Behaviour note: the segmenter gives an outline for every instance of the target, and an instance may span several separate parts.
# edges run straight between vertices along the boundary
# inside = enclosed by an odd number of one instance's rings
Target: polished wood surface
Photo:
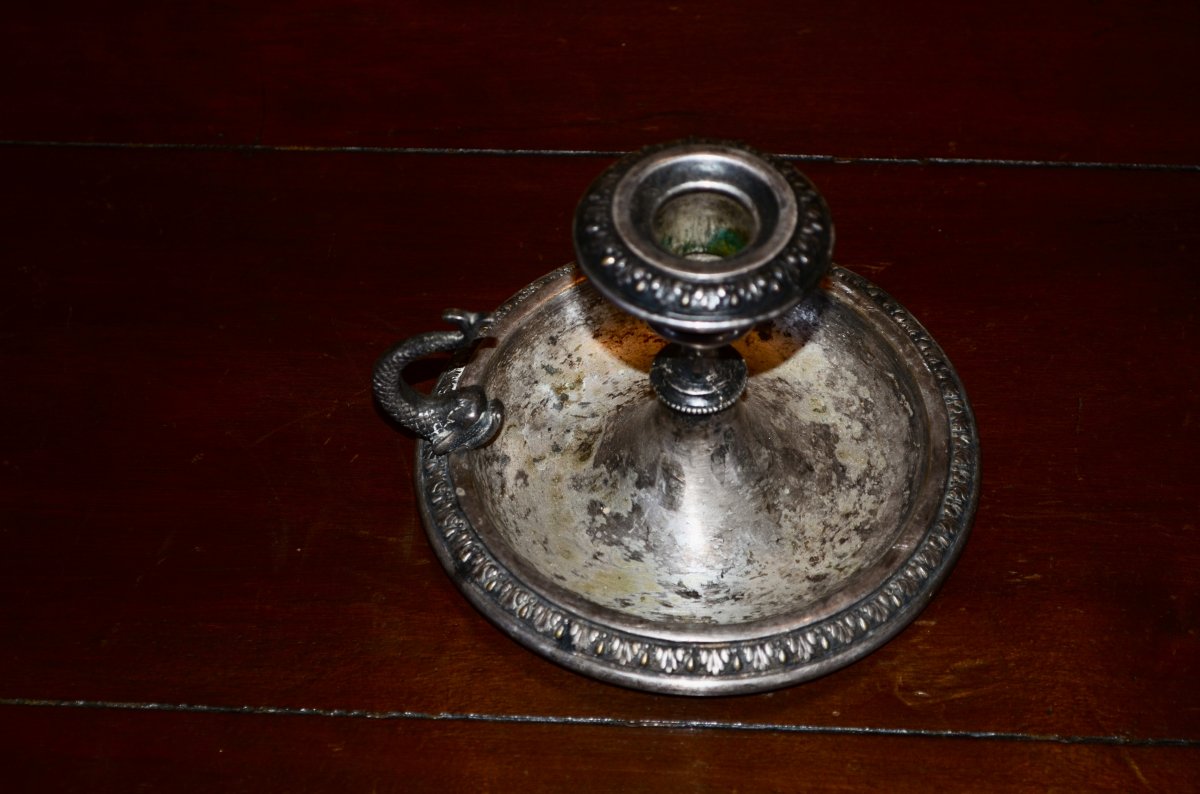
[[[118,141],[552,149],[629,149],[689,134],[752,139],[759,147],[782,152],[815,152],[845,157],[996,157],[1040,160],[1193,163],[1200,130],[1200,8],[1193,3],[1058,2],[916,3],[770,3],[528,2],[518,12],[490,3],[401,3],[385,0],[170,4],[118,0],[101,4],[28,3],[7,12],[10,31],[0,136],[26,140]]]
[[[536,9],[307,2],[203,7],[26,5],[5,18],[0,125],[0,262],[0,705],[7,775],[24,789],[530,790],[1089,789],[1180,791],[1200,786],[1197,284],[1200,213],[1200,16],[1193,4],[923,5],[919,12],[883,6],[552,6]],[[836,261],[886,288],[926,325],[956,365],[978,414],[984,487],[972,537],[949,581],[913,626],[865,660],[820,680],[768,695],[707,699],[650,696],[577,677],[518,647],[472,610],[437,564],[420,525],[411,484],[413,440],[386,425],[369,398],[373,359],[398,338],[439,327],[443,307],[488,308],[572,256],[568,222],[581,192],[618,151],[688,133],[731,136],[792,156],[828,198],[838,230]]]

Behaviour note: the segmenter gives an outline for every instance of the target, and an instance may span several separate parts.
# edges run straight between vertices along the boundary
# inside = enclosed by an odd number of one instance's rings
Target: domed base
[[[914,616],[952,564],[963,542],[975,502],[977,455],[974,424],[955,376],[937,347],[904,310],[854,275],[836,269],[828,286],[785,316],[757,328],[736,345],[749,370],[746,392],[730,409],[706,417],[674,413],[655,398],[646,376],[664,342],[647,325],[614,309],[569,267],[528,288],[496,314],[494,347],[480,349],[465,370],[449,372],[442,386],[477,384],[505,405],[505,426],[490,446],[442,457],[422,445],[419,481],[431,541],[470,599],[509,634],[550,658],[599,678],[657,691],[709,694],[760,690],[810,678],[852,661],[888,639]]]

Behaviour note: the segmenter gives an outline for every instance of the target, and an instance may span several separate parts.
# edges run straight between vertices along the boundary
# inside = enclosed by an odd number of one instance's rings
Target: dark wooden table
[[[21,790],[880,790],[1089,789],[1183,791],[1200,787],[1200,590],[1197,305],[1200,265],[1200,9],[1193,3],[729,3],[461,5],[308,0],[299,3],[23,3],[0,19],[0,709],[5,786]],[[572,257],[568,220],[587,183],[620,152],[689,134],[731,137],[792,156],[828,197],[838,228],[837,261],[890,291],[925,323],[958,367],[979,417],[984,485],[972,539],[945,587],[913,626],[869,658],[820,680],[768,695],[710,699],[650,696],[582,679],[520,648],[474,612],[438,566],[419,523],[411,482],[413,441],[383,423],[368,392],[372,360],[396,339],[437,327],[444,306],[485,309]]]

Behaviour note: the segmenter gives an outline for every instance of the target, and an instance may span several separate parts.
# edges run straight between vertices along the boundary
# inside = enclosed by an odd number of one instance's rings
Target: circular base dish
[[[914,618],[949,571],[965,542],[978,497],[979,463],[976,426],[961,384],[944,354],[914,318],[881,290],[848,271],[835,267],[823,287],[785,316],[757,326],[735,346],[747,362],[750,383],[733,408],[710,416],[678,415],[656,401],[646,375],[664,343],[645,323],[612,307],[569,265],[530,285],[500,307],[470,361],[445,373],[438,390],[475,385],[504,404],[505,425],[492,443],[479,449],[436,456],[426,441],[418,445],[417,488],[427,532],[440,560],[470,601],[505,632],[534,651],[578,672],[638,689],[678,694],[711,695],[764,691],[808,680],[849,664],[886,642]]]

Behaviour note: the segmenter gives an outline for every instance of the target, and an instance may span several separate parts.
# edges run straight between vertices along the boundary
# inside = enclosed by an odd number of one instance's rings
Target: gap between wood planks
[[[512,714],[485,714],[469,712],[434,712],[263,706],[229,706],[201,704],[31,698],[0,698],[0,707],[5,706],[230,715],[333,718],[390,721],[439,721],[650,729],[732,731],[765,733],[900,737],[906,738],[961,739],[1099,746],[1200,748],[1200,739],[1150,737],[1062,735],[993,731],[942,730],[868,727],[862,726],[825,726],[800,724],[661,719],[626,719],[603,717]]]
[[[411,147],[234,144],[174,143],[95,141],[46,141],[0,140],[0,147],[62,148],[244,152],[354,153],[363,154],[522,157],[581,157],[614,158],[629,153],[621,150],[510,148],[460,147]],[[883,157],[801,153],[776,153],[782,158],[798,162],[825,163],[853,165],[963,166],[1168,172],[1200,172],[1200,164],[1188,164],[984,158],[944,157]]]

